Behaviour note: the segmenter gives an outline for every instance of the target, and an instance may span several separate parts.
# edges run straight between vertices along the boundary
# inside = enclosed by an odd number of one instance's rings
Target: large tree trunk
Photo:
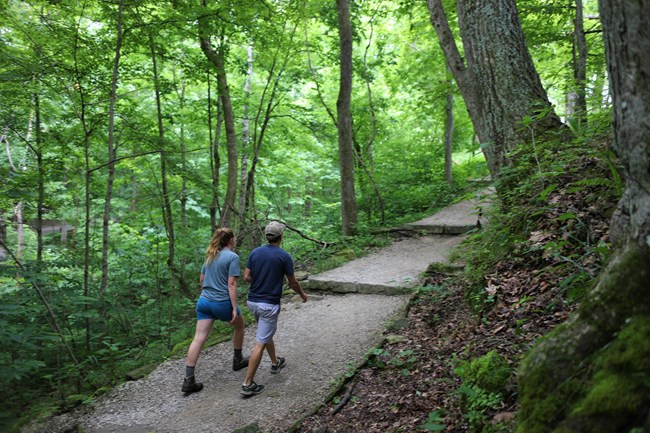
[[[440,0],[428,0],[431,19],[448,62],[464,98],[477,134],[481,142],[493,178],[498,178],[501,168],[510,164],[508,153],[516,149],[519,144],[537,139],[549,132],[557,132],[562,123],[555,114],[528,52],[514,0],[457,0],[460,31],[466,60],[465,65],[456,46]]]
[[[337,104],[337,123],[339,135],[339,157],[341,194],[342,234],[348,236],[354,234],[354,228],[357,222],[357,215],[354,173],[354,159],[352,133],[351,104],[352,76],[352,30],[350,16],[349,0],[337,0],[339,33],[340,41],[340,86]]]
[[[522,366],[519,390],[521,397],[518,432],[584,432],[609,433],[639,431],[650,432],[650,362],[650,289],[650,140],[650,74],[650,34],[646,25],[650,19],[650,0],[623,1],[599,0],[606,42],[606,52],[614,110],[615,148],[621,160],[626,180],[626,189],[611,226],[616,248],[612,258],[599,277],[598,283],[571,319],[542,340],[528,356]]]

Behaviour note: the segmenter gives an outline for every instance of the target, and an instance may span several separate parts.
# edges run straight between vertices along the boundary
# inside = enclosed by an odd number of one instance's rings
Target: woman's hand
[[[237,318],[238,317],[237,312],[237,308],[234,308],[232,312],[232,321],[231,319],[230,324],[233,324]]]

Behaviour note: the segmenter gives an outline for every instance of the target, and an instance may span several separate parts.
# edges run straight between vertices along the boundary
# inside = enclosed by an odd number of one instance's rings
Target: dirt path
[[[58,417],[47,424],[23,431],[57,433],[82,428],[85,433],[125,432],[130,433],[197,433],[201,432],[228,433],[256,422],[264,433],[284,432],[322,402],[334,388],[335,381],[362,360],[368,350],[380,342],[387,322],[404,310],[408,297],[402,296],[350,294],[346,295],[314,295],[305,305],[292,299],[283,303],[278,332],[275,338],[278,354],[287,358],[287,367],[278,375],[270,375],[270,360],[264,358],[255,380],[268,386],[264,393],[250,398],[242,398],[238,390],[246,371],[235,372],[231,371],[232,345],[226,342],[203,352],[197,368],[197,378],[204,383],[204,391],[184,397],[180,390],[184,369],[184,359],[165,362],[146,378],[135,382],[127,382],[99,400],[87,414],[77,413]],[[251,350],[254,338],[254,325],[246,330],[245,349]]]

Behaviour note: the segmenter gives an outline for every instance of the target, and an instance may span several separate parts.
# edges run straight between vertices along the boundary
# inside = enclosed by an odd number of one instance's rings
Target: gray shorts
[[[268,344],[272,339],[277,329],[278,318],[281,308],[280,304],[276,304],[260,303],[248,301],[247,304],[250,310],[254,316],[258,326],[257,329],[256,339],[259,344]]]

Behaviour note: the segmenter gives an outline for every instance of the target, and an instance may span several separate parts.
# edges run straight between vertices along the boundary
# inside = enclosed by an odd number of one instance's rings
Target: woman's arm
[[[228,289],[229,295],[233,310],[232,311],[232,317],[231,324],[237,317],[237,278],[239,277],[233,276],[229,276],[228,279]]]

